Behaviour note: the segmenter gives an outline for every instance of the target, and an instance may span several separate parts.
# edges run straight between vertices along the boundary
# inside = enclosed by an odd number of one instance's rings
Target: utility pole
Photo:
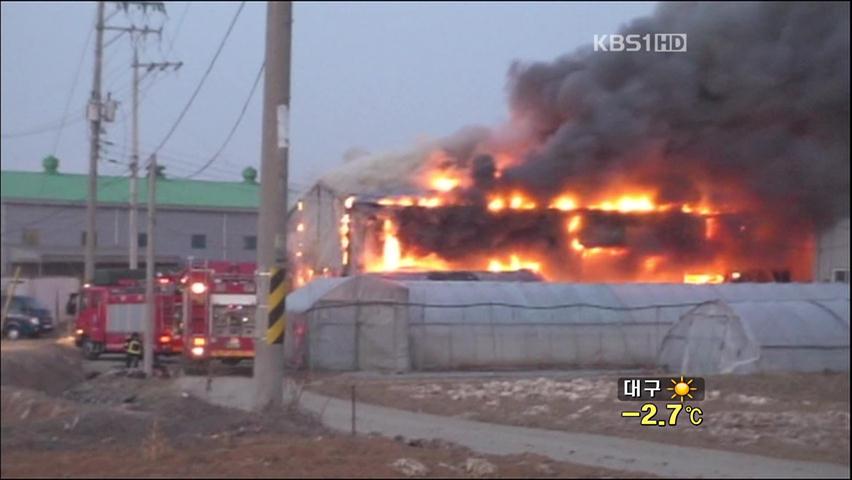
[[[90,148],[88,190],[86,213],[86,232],[84,256],[85,260],[84,269],[84,283],[90,283],[94,280],[95,258],[96,223],[97,183],[97,171],[100,143],[101,117],[101,87],[103,44],[104,16],[105,2],[100,0],[97,4],[96,37],[95,44],[95,59],[92,91],[87,111],[87,116],[90,123]]]
[[[149,378],[153,371],[154,341],[153,337],[156,323],[156,306],[154,293],[155,277],[155,259],[154,255],[155,245],[155,205],[157,166],[156,156],[152,155],[149,162],[148,171],[147,216],[146,270],[146,319],[143,339],[144,345],[143,370]]]
[[[129,189],[130,202],[129,217],[129,268],[135,271],[138,267],[138,241],[137,204],[138,200],[137,185],[139,150],[139,134],[138,123],[139,119],[138,104],[139,77],[137,65],[138,63],[138,47],[137,42],[133,41],[132,80],[132,154],[130,167],[131,175]]]
[[[282,402],[284,366],[283,344],[288,276],[286,229],[288,166],[292,3],[268,1],[267,8],[264,95],[262,126],[261,197],[258,220],[257,287],[257,301],[254,376],[255,392],[255,410],[262,410],[280,407]]]
[[[182,62],[140,63],[138,56],[139,40],[150,34],[162,35],[162,28],[153,29],[146,26],[139,28],[131,25],[130,27],[114,26],[102,26],[102,30],[118,31],[120,35],[128,32],[131,39],[133,49],[132,104],[132,148],[130,192],[129,233],[129,263],[131,269],[138,269],[138,214],[137,209],[138,197],[139,137],[139,68],[146,68],[148,72],[156,69],[181,68]],[[157,312],[155,294],[155,255],[156,179],[158,171],[156,153],[150,157],[148,166],[146,268],[146,311],[143,344],[144,353],[143,362],[143,370],[148,377],[153,373],[154,345],[154,336]],[[120,8],[128,9],[131,5],[146,11],[152,9],[165,14],[164,2],[140,1],[119,2]]]
[[[149,72],[155,69],[164,70],[170,68],[177,70],[182,66],[182,62],[161,62],[139,63],[138,58],[138,43],[134,38],[133,43],[133,62],[131,66],[133,70],[132,83],[132,155],[130,167],[131,173],[129,185],[129,201],[130,205],[129,212],[129,268],[135,271],[138,267],[138,186],[139,138],[139,68],[145,68]],[[133,27],[128,28],[108,27],[108,29],[119,30],[144,35],[152,33],[161,34],[161,29],[154,30],[146,27],[141,29]]]

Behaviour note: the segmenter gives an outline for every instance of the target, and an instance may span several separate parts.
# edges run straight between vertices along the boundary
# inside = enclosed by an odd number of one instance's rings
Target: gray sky
[[[626,21],[652,12],[651,3],[541,3],[397,4],[384,2],[371,4],[297,3],[294,8],[291,179],[301,189],[340,162],[344,152],[352,146],[376,152],[407,147],[421,140],[443,136],[469,124],[497,125],[507,118],[505,83],[507,69],[513,60],[548,60],[591,42],[594,34],[612,33]],[[91,87],[94,34],[86,42],[94,20],[95,3],[2,3],[2,117],[2,169],[38,170],[42,157],[53,152],[60,158],[62,172],[86,172],[88,153],[87,129],[82,112]],[[265,2],[247,3],[229,40],[193,106],[160,155],[169,175],[186,175],[205,162],[216,151],[237,118],[263,59]],[[168,17],[150,13],[148,24],[165,27],[161,43],[151,37],[141,61],[182,60],[186,65],[177,73],[159,74],[142,82],[141,141],[143,156],[161,141],[195,88],[238,7],[238,2],[192,3],[176,2],[167,4]],[[130,41],[123,36],[105,49],[104,89],[122,102],[116,122],[108,125],[106,138],[115,144],[103,156],[125,163],[129,157]],[[259,164],[261,83],[236,134],[214,165],[199,178],[238,179],[242,167]],[[62,118],[79,64],[82,69],[69,103],[67,125],[61,131],[56,127]],[[102,162],[101,173],[124,174],[126,166]],[[108,23],[125,26],[132,21],[121,11]],[[144,17],[138,13],[130,15],[134,24],[143,25]],[[19,134],[45,130],[32,136]],[[116,9],[108,3],[108,14]]]

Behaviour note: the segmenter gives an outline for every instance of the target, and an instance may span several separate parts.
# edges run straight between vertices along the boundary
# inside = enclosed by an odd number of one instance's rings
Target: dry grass
[[[148,435],[143,441],[143,450],[145,453],[148,460],[152,462],[158,461],[162,456],[164,454],[169,451],[169,443],[167,439],[163,434],[160,427],[158,419],[154,419]]]

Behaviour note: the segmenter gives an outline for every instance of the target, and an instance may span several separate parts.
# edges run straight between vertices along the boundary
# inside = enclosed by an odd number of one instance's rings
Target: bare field
[[[620,402],[616,395],[617,376],[607,375],[577,377],[550,372],[546,376],[536,375],[477,376],[472,373],[462,377],[442,378],[441,374],[412,376],[314,375],[305,378],[306,389],[340,398],[349,398],[351,386],[355,384],[358,401],[413,411],[459,417],[473,420],[547,429],[600,434],[763,455],[781,458],[850,464],[849,374],[723,375],[706,378],[707,392],[705,401],[685,403],[702,408],[704,421],[700,426],[690,425],[682,414],[677,426],[641,426],[639,418],[622,418],[619,412],[639,409],[643,402]],[[658,408],[657,419],[669,417],[664,402],[655,402]]]
[[[182,394],[169,379],[141,380],[127,377],[121,369],[81,362],[77,350],[46,340],[2,345],[2,406],[0,472],[3,478],[22,477],[389,477],[417,476],[436,477],[608,477],[641,476],[630,472],[582,466],[534,455],[488,456],[446,442],[344,435],[327,431],[314,417],[293,409],[262,415],[214,406]]]

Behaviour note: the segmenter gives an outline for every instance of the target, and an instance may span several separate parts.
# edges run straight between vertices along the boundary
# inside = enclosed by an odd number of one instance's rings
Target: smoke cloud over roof
[[[664,4],[653,16],[632,21],[621,33],[687,33],[689,51],[682,53],[626,52],[593,52],[591,45],[550,62],[516,63],[510,69],[509,95],[514,128],[523,132],[525,144],[533,145],[520,164],[504,172],[503,182],[525,186],[527,190],[551,194],[567,188],[580,191],[592,189],[614,176],[661,186],[663,200],[684,200],[696,195],[696,179],[713,179],[715,183],[730,182],[757,197],[762,205],[784,207],[791,216],[806,217],[819,225],[849,214],[850,24],[848,3],[760,3]]]

